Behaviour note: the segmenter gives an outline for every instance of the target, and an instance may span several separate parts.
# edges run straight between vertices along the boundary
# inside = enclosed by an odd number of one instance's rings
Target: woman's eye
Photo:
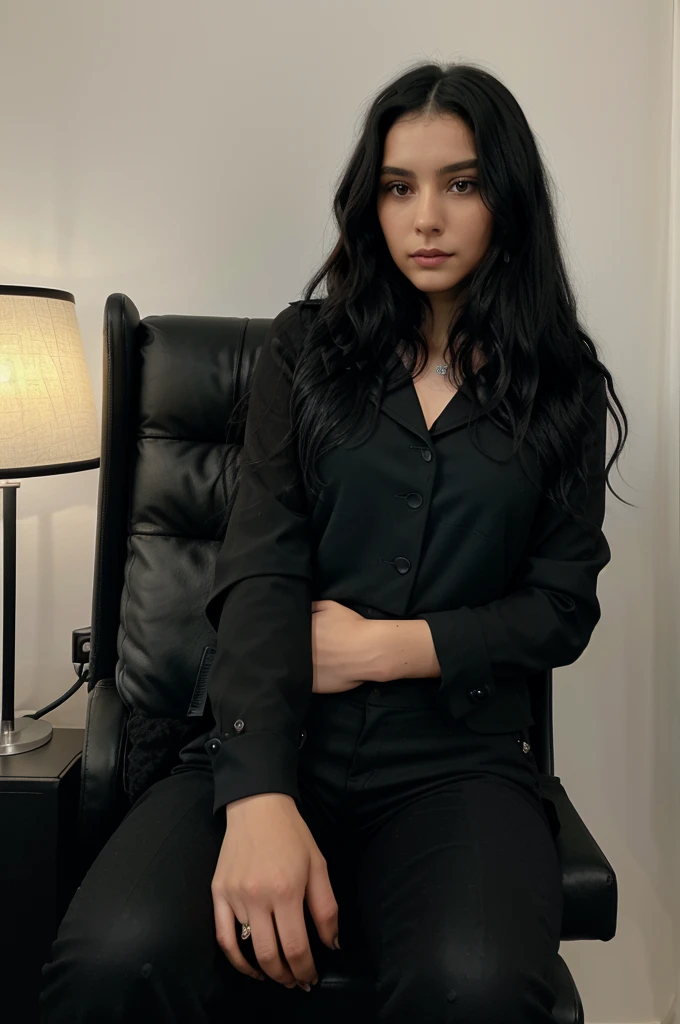
[[[477,188],[479,183],[474,179],[457,179],[457,181],[453,183],[454,185],[461,184],[471,185]],[[467,188],[464,193],[458,193],[461,194],[467,194],[471,190]]]
[[[403,182],[396,182],[386,186],[386,191],[399,198],[403,197],[405,193],[397,193],[392,190],[402,188],[408,189],[408,185]],[[478,189],[478,182],[474,179],[467,179],[461,178],[451,182],[452,186],[456,186],[460,184],[471,185]],[[472,194],[469,188],[462,191],[456,189],[457,194],[462,195]]]

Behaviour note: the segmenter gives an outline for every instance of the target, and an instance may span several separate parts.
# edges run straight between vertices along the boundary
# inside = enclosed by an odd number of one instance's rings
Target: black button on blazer
[[[215,783],[214,811],[235,800],[262,792],[285,792],[298,801],[297,757],[312,690],[311,601],[331,598],[373,618],[421,618],[427,620],[442,673],[437,695],[442,711],[479,732],[507,732],[532,724],[526,674],[573,663],[582,654],[601,615],[595,583],[612,556],[602,529],[605,507],[606,394],[604,377],[595,374],[585,383],[587,405],[594,419],[588,457],[588,481],[572,497],[583,513],[578,521],[568,517],[542,493],[536,462],[526,447],[512,455],[512,437],[493,423],[463,384],[428,431],[412,379],[403,364],[391,373],[372,435],[355,448],[350,442],[323,454],[319,467],[326,486],[317,499],[302,484],[294,443],[280,444],[290,431],[289,390],[302,331],[297,301],[275,316],[255,366],[248,408],[239,488],[217,561],[205,614],[217,632],[216,653],[206,682],[215,726],[206,747],[212,758]],[[467,423],[478,419],[477,449]]]

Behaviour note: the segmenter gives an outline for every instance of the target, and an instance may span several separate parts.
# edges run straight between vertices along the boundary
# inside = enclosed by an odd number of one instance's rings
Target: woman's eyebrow
[[[436,172],[438,176],[470,168],[477,168],[478,164],[477,158],[463,161],[446,165]],[[390,174],[406,177],[416,177],[415,172],[406,169],[393,166],[383,166],[380,172],[381,175]]]

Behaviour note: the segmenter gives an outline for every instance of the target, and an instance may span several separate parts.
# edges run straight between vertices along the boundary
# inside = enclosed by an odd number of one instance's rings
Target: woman
[[[375,979],[376,1005],[366,1004],[367,1018],[390,1022],[551,1022],[562,909],[561,871],[530,745],[527,675],[577,660],[600,617],[595,582],[611,556],[602,528],[608,472],[627,440],[627,420],[594,344],[580,325],[560,253],[547,179],[529,127],[512,94],[490,74],[471,65],[427,64],[411,68],[377,95],[335,197],[338,244],[304,294],[275,317],[253,373],[238,486],[227,502],[228,523],[206,612],[218,635],[208,684],[210,728],[184,747],[179,765],[139,799],[93,865],[67,912],[44,975],[42,1021],[212,1021],[235,1013],[285,1012],[288,988],[311,989],[341,947],[356,952]],[[607,409],[618,423],[617,448],[605,469]],[[624,432],[607,396],[606,383],[623,420]],[[323,279],[328,295],[311,298]]]

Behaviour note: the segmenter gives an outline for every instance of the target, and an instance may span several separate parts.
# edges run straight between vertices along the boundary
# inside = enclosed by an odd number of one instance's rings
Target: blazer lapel
[[[466,424],[486,413],[487,409],[475,404],[473,393],[465,381],[462,386],[452,397],[428,432],[422,409],[413,381],[402,360],[398,359],[392,370],[388,375],[387,384],[380,410],[424,440],[432,439]]]

